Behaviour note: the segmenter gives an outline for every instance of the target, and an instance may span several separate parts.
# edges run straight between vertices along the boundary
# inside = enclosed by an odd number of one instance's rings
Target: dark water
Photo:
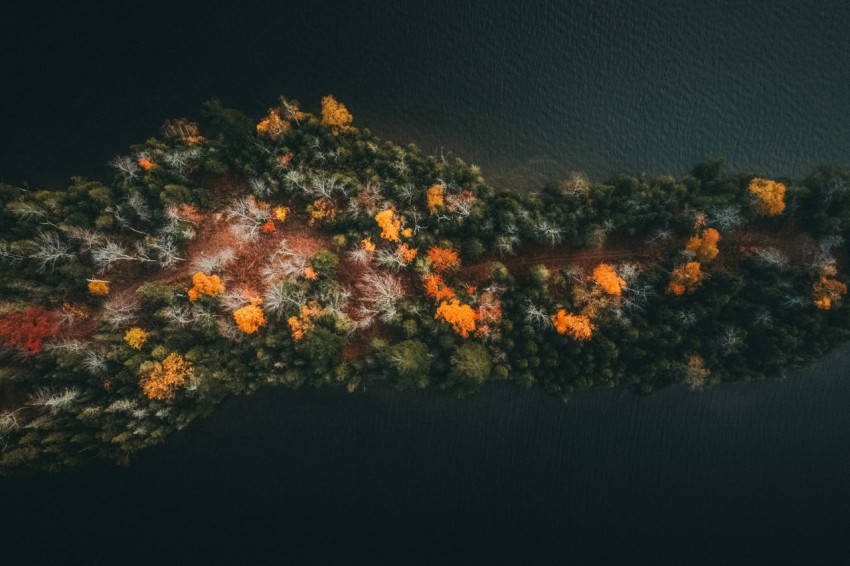
[[[845,563],[846,519],[850,503],[850,350],[846,350],[785,381],[731,385],[696,394],[679,388],[642,398],[616,391],[589,392],[566,405],[539,392],[494,385],[477,397],[460,402],[434,391],[417,394],[271,391],[227,402],[213,417],[193,426],[123,470],[100,466],[60,476],[0,480],[0,554],[40,564],[45,553],[66,563],[184,562],[278,555],[300,562],[409,563],[533,562],[529,557],[557,563]],[[258,116],[284,92],[316,110],[320,96],[331,91],[353,111],[357,124],[398,140],[463,156],[501,184],[530,185],[577,168],[599,178],[617,170],[681,173],[706,156],[725,155],[734,165],[774,174],[800,174],[817,162],[850,163],[850,4],[842,1],[589,2],[325,2],[318,4],[279,2],[272,8],[219,7],[197,3],[133,5],[32,2],[0,15],[0,179],[59,185],[71,174],[99,175],[110,156],[154,133],[163,118],[196,116],[200,101],[213,96]]]

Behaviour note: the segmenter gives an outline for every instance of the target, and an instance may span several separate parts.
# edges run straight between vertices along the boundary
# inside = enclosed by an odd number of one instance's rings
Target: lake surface
[[[477,557],[499,562],[612,563],[819,563],[843,558],[850,496],[850,349],[784,381],[729,385],[698,393],[677,387],[645,398],[619,391],[591,391],[566,404],[539,391],[499,384],[460,402],[438,391],[413,393],[272,390],[226,402],[213,417],[197,423],[122,470],[100,465],[64,475],[0,480],[0,552],[39,564],[47,553],[60,562],[189,562],[278,555],[300,562],[361,563],[365,555],[380,563],[475,563]],[[33,1],[0,21],[0,67],[4,77],[0,110],[0,180],[60,186],[71,174],[103,175],[103,162],[152,134],[166,117],[198,117],[199,102],[212,96],[259,117],[280,93],[300,99],[315,112],[321,95],[331,92],[350,107],[357,124],[392,139],[477,162],[497,185],[529,187],[578,169],[600,179],[616,171],[683,173],[706,156],[725,155],[734,166],[774,174],[801,175],[818,162],[850,165],[850,8],[844,1],[717,1],[427,2],[278,3],[274,9],[218,8],[205,4],[125,9]]]

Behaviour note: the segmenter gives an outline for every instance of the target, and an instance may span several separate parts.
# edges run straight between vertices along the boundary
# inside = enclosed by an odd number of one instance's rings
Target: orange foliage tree
[[[440,182],[429,187],[426,192],[426,200],[429,211],[431,214],[435,214],[445,206],[444,200],[445,186]]]
[[[0,315],[0,341],[4,346],[13,348],[24,353],[39,354],[43,340],[55,336],[58,332],[59,324],[58,317],[53,313],[38,306],[30,305],[25,310],[10,312]]]
[[[428,251],[428,258],[433,269],[439,272],[443,272],[459,268],[461,263],[457,252],[451,249],[437,246],[433,246]]]
[[[559,309],[551,318],[554,327],[557,333],[568,336],[573,339],[579,341],[590,340],[596,327],[592,323],[589,317],[583,314],[575,314],[569,313],[564,309]]]
[[[174,399],[177,388],[181,387],[194,372],[191,363],[185,361],[183,357],[174,351],[161,362],[145,362],[140,367],[141,378],[139,383],[145,395],[152,400],[169,401]]]
[[[601,263],[594,268],[592,276],[593,281],[603,289],[607,294],[618,297],[622,296],[622,290],[626,285],[625,281],[619,277],[613,267],[606,263]]]
[[[375,220],[382,231],[381,234],[381,238],[398,243],[399,238],[401,223],[399,219],[395,218],[395,208],[391,208],[378,212],[375,216]]]
[[[362,247],[365,251],[370,252],[374,252],[376,248],[375,244],[372,242],[370,237],[367,237],[362,240],[361,241]]]
[[[322,123],[331,127],[334,135],[338,135],[339,131],[348,131],[351,127],[353,117],[344,105],[336,100],[331,94],[322,98],[321,105]]]
[[[202,272],[198,272],[193,275],[193,286],[187,292],[190,302],[194,302],[202,295],[206,295],[214,297],[224,291],[224,286],[217,275],[207,275]]]
[[[439,318],[452,325],[455,332],[464,338],[468,337],[470,333],[475,331],[475,325],[478,318],[478,313],[468,305],[460,303],[457,299],[452,299],[454,300],[441,302],[437,309],[435,318]]]
[[[694,254],[699,259],[704,262],[709,262],[716,258],[719,252],[717,245],[720,239],[719,232],[713,228],[706,228],[700,235],[691,237],[686,246],[686,250]]]
[[[259,306],[262,302],[260,298],[255,297],[250,300],[250,304],[234,311],[233,316],[238,327],[247,334],[253,334],[262,326],[266,326],[266,320],[263,311]]]
[[[671,280],[667,289],[668,293],[678,296],[694,292],[700,285],[704,276],[699,262],[694,261],[675,267],[671,275]]]
[[[785,208],[785,204],[784,199],[786,190],[786,186],[782,183],[762,178],[756,177],[751,180],[748,187],[750,193],[758,199],[758,207],[760,213],[770,216],[775,216],[781,214]]]
[[[256,129],[258,135],[276,140],[283,136],[290,129],[290,123],[281,117],[277,108],[270,108],[266,116],[257,124]]]
[[[300,341],[304,335],[311,327],[313,318],[322,312],[317,303],[312,302],[301,307],[299,316],[291,316],[287,321],[293,340]]]
[[[841,299],[841,297],[847,293],[847,285],[834,278],[837,272],[835,266],[828,266],[822,270],[819,280],[813,283],[812,288],[813,301],[817,308],[821,310],[830,310],[835,303]]]
[[[418,252],[417,248],[410,248],[407,243],[403,243],[396,248],[396,254],[402,263],[406,265],[415,259]]]
[[[140,168],[142,168],[145,172],[149,172],[153,169],[155,164],[149,158],[143,157],[137,160],[137,162]]]
[[[88,290],[91,295],[98,296],[105,296],[109,294],[109,282],[104,280],[88,280],[87,285]]]
[[[447,285],[445,283],[439,274],[430,274],[423,279],[423,280],[426,293],[437,301],[443,301],[447,299],[451,299],[455,297],[455,293],[453,289]]]

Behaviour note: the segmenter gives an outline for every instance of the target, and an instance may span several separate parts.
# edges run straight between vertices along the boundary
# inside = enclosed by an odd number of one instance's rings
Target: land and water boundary
[[[600,183],[578,174],[530,193],[489,186],[478,167],[388,142],[356,128],[346,106],[328,96],[315,117],[284,97],[259,122],[214,100],[205,105],[205,126],[182,120],[166,121],[160,134],[112,161],[116,175],[107,183],[75,177],[64,191],[0,186],[0,299],[1,470],[56,469],[102,457],[122,462],[213,409],[225,398],[271,385],[360,388],[373,384],[407,390],[437,385],[464,397],[491,380],[534,386],[566,398],[593,387],[621,387],[644,393],[681,381],[697,390],[727,381],[762,379],[814,361],[849,336],[845,237],[850,223],[850,170],[820,166],[803,179],[767,178],[755,172],[728,172],[720,159],[700,164],[684,177],[619,175]]]

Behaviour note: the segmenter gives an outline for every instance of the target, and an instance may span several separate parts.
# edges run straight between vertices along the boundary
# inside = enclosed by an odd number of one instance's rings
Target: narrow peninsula
[[[327,95],[317,116],[303,111],[297,102],[283,98],[258,122],[214,99],[204,105],[204,127],[184,119],[166,121],[160,135],[113,159],[114,177],[107,183],[75,177],[63,191],[0,185],[0,472],[68,467],[101,458],[122,462],[213,409],[228,395],[249,393],[266,386],[346,387],[351,393],[368,383],[408,390],[438,385],[463,397],[496,380],[541,387],[564,398],[593,387],[622,387],[645,393],[681,381],[696,389],[727,381],[762,379],[811,362],[848,337],[846,239],[850,221],[850,170],[821,166],[799,181],[725,169],[721,159],[700,164],[683,178],[621,175],[596,183],[580,174],[530,193],[489,186],[476,166],[379,139],[366,129],[356,129],[347,107]]]

